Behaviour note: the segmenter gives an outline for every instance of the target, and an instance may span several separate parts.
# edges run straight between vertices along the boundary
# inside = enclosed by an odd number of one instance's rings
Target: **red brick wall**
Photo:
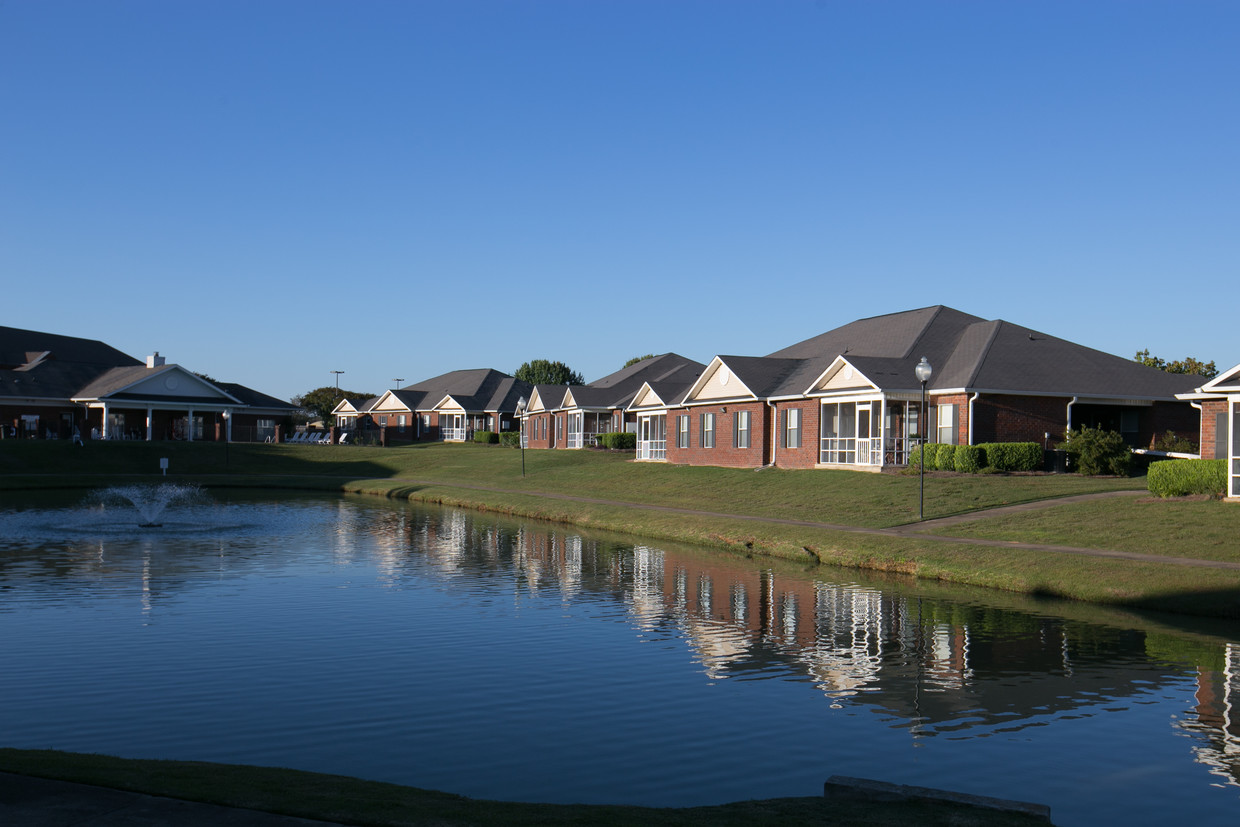
[[[816,399],[810,399],[776,403],[776,429],[775,466],[785,468],[812,468],[817,465],[819,457],[821,403]],[[795,408],[801,411],[801,444],[799,448],[787,448],[783,446],[782,412]]]
[[[1199,426],[1200,440],[1199,453],[1202,458],[1215,458],[1216,446],[1226,442],[1227,433],[1216,433],[1217,414],[1227,412],[1227,402],[1224,398],[1217,400],[1203,400]]]
[[[1070,397],[1043,397],[982,394],[974,403],[974,429],[973,440],[975,444],[990,442],[1034,442],[1045,445],[1048,441],[1045,435],[1050,433],[1049,442],[1051,446],[1063,440],[1067,421],[1067,407]]]
[[[667,461],[674,464],[709,465],[725,467],[762,467],[766,462],[769,454],[767,446],[770,436],[769,408],[762,402],[715,404],[668,410]],[[736,448],[735,443],[735,430],[736,412],[746,411],[750,413],[750,448]],[[702,413],[714,413],[715,448],[701,448],[701,417]],[[678,416],[686,414],[690,416],[690,448],[676,448]]]

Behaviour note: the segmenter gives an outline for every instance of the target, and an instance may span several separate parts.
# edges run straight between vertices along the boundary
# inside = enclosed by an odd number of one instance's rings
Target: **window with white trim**
[[[711,448],[715,447],[715,437],[714,433],[715,413],[702,413],[701,418],[700,447],[707,448]]]
[[[734,445],[738,448],[750,448],[750,411],[737,411],[734,416]]]
[[[802,411],[797,408],[791,408],[785,411],[784,447],[789,448],[801,448],[801,417]]]
[[[682,449],[690,447],[690,416],[687,414],[677,415],[677,447]]]
[[[938,422],[937,427],[937,441],[941,444],[956,444],[956,406],[944,404],[937,407]]]

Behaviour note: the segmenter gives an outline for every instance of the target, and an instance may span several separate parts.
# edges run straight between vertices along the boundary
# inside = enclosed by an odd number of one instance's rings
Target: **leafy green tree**
[[[623,366],[624,369],[632,365],[647,359],[653,358],[655,354],[645,354],[647,355],[634,357],[628,360]]]
[[[537,359],[523,363],[514,373],[514,378],[533,384],[576,385],[584,385],[585,381],[581,374],[574,371],[562,362]]]
[[[313,419],[321,419],[326,423],[330,423],[332,419],[331,414],[341,399],[348,398],[358,400],[371,399],[375,394],[356,392],[343,389],[338,389],[333,386],[325,386],[313,390],[305,394],[291,399],[291,403],[307,411]]]
[[[1214,361],[1204,363],[1193,357],[1187,357],[1183,360],[1168,362],[1156,356],[1152,356],[1148,348],[1135,353],[1134,361],[1144,365],[1162,370],[1169,373],[1201,376],[1206,379],[1211,379],[1218,375],[1218,370]]]

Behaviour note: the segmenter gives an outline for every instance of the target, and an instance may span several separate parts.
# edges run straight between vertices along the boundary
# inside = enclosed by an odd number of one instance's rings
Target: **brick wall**
[[[668,410],[667,461],[672,464],[707,465],[726,467],[760,467],[766,464],[769,453],[767,446],[770,436],[770,423],[768,406],[761,402],[713,404]],[[738,448],[735,444],[736,414],[747,411],[750,415],[749,437],[750,448]],[[701,414],[713,413],[715,420],[714,428],[715,444],[713,448],[701,448]],[[687,414],[689,418],[690,447],[677,448],[678,417]]]
[[[817,465],[819,457],[821,404],[817,399],[782,402],[776,404],[775,422],[775,466],[783,468],[812,468]],[[796,409],[801,411],[800,448],[787,448],[784,444],[784,432],[783,428],[787,410]]]
[[[1226,433],[1217,433],[1216,428],[1218,414],[1227,412],[1227,402],[1224,398],[1217,400],[1203,400],[1199,426],[1200,440],[1199,454],[1203,458],[1216,458],[1216,447],[1221,443],[1225,444],[1227,437]]]
[[[1043,397],[982,394],[974,403],[974,443],[997,442],[1034,442],[1045,445],[1048,441],[1045,435],[1049,433],[1049,444],[1053,445],[1063,440],[1067,422],[1067,407],[1070,397]]]

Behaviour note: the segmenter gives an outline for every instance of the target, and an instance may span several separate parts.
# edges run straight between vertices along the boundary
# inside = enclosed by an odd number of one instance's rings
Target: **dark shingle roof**
[[[439,404],[445,397],[450,396],[467,411],[512,411],[521,395],[529,398],[532,386],[509,375],[493,369],[485,368],[452,371],[405,387],[392,393],[412,410],[429,410]]]

